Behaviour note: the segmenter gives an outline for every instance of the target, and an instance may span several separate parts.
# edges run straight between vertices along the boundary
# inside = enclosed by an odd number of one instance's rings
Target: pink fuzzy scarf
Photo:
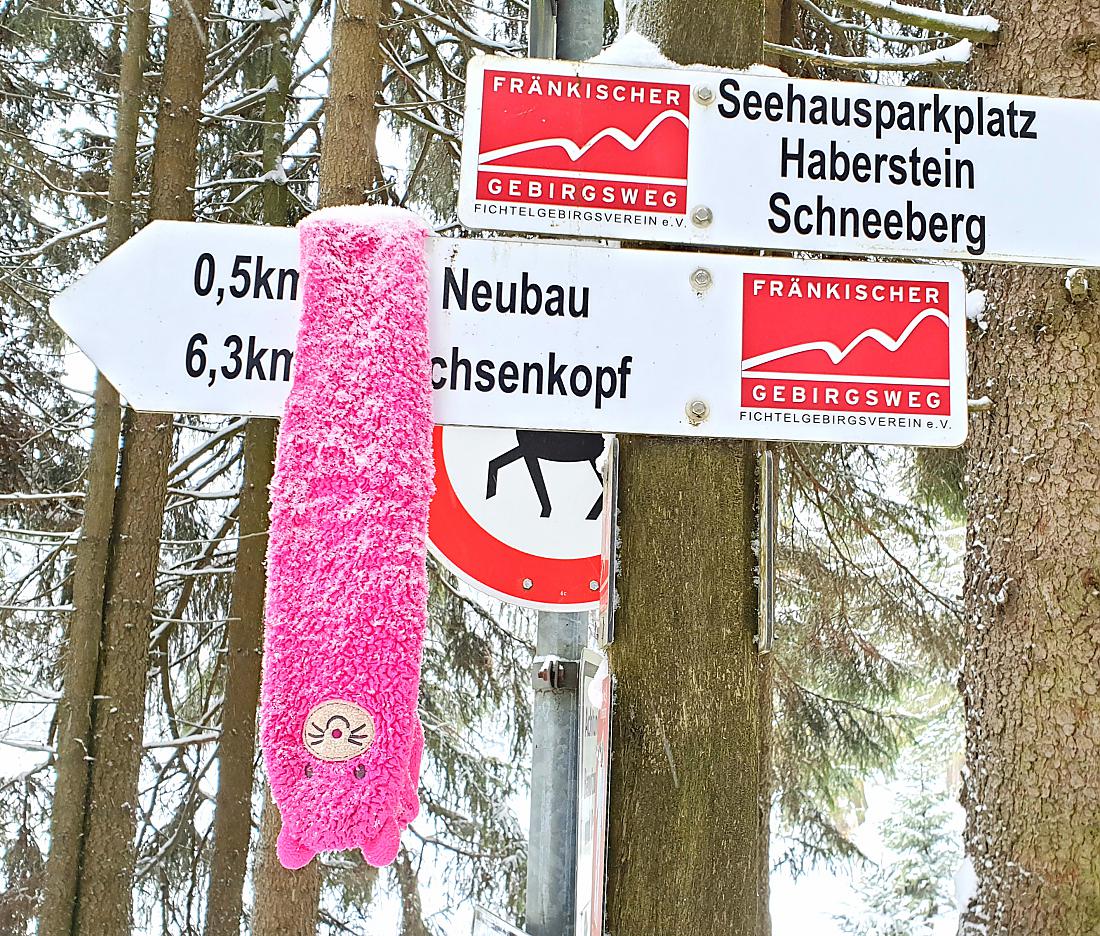
[[[277,854],[285,868],[303,867],[320,851],[358,847],[371,865],[388,865],[398,853],[400,833],[418,813],[417,787],[423,738],[417,711],[421,648],[427,598],[425,555],[429,503],[433,488],[425,240],[430,230],[414,215],[398,209],[362,208],[320,210],[300,224],[303,311],[295,360],[295,376],[279,435],[271,514],[261,726],[261,741],[271,789],[283,819]]]

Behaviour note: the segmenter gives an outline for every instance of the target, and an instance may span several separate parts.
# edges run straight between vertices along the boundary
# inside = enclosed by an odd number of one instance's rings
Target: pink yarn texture
[[[299,225],[303,310],[295,360],[295,374],[279,435],[271,510],[261,724],[261,740],[271,791],[283,817],[277,852],[285,868],[302,868],[320,851],[358,847],[371,865],[388,865],[398,854],[400,833],[419,812],[417,791],[423,736],[417,712],[422,638],[427,606],[426,543],[429,504],[433,488],[425,240],[430,231],[416,215],[398,209],[364,208],[324,209]]]

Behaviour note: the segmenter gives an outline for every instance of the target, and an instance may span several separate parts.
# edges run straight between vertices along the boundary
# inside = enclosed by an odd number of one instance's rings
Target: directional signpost
[[[286,228],[154,221],[51,301],[51,315],[135,409],[156,411],[281,416],[290,385],[299,314],[297,232]]]
[[[1090,266],[1100,265],[1100,229],[1092,218],[1100,200],[1100,179],[1089,157],[1100,145],[1100,102],[811,80],[709,69],[656,69],[487,57],[470,61],[458,216],[467,226],[510,231],[769,249]]]
[[[966,435],[964,282],[960,271],[946,267],[659,252],[536,242],[433,238],[428,244],[434,416],[440,425],[835,442],[871,442],[933,446],[959,445]],[[290,385],[299,310],[296,231],[260,227],[155,222],[54,300],[52,314],[134,407],[149,410],[279,416]]]
[[[961,445],[967,426],[964,280],[956,267],[641,250],[527,240],[431,238],[427,246],[437,493],[429,526],[432,548],[446,566],[500,598],[543,609],[587,610],[604,601],[600,644],[611,638],[613,512],[599,496],[607,474],[602,433],[937,446]],[[1100,180],[1082,155],[1100,144],[1100,103],[814,81],[710,69],[653,69],[481,57],[469,64],[459,215],[468,226],[522,232],[697,245],[1088,266],[1100,264],[1100,232],[1087,209],[1100,203]],[[53,301],[52,315],[136,409],[279,417],[291,386],[300,305],[297,232],[287,229],[156,221]],[[576,664],[580,696],[582,800],[576,887],[576,936],[601,933],[611,684],[591,652]],[[476,933],[520,932],[480,911]]]

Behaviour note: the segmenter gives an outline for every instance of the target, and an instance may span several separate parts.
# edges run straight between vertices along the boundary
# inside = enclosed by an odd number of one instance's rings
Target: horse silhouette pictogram
[[[541,506],[540,518],[550,517],[552,508],[540,462],[545,461],[564,463],[588,462],[602,485],[603,479],[595,461],[604,450],[604,438],[601,434],[592,433],[516,430],[517,446],[490,461],[488,467],[486,500],[496,496],[500,469],[520,459],[524,460]],[[602,511],[603,498],[602,492],[585,519],[595,520]]]

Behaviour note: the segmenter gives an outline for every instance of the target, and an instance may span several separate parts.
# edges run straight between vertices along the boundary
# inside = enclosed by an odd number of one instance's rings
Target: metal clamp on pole
[[[548,655],[541,657],[535,657],[532,668],[532,686],[537,691],[575,691],[579,683],[579,661],[573,660],[565,660],[553,655]]]
[[[779,457],[772,442],[761,444],[759,451],[759,500],[758,557],[759,576],[758,627],[755,640],[759,653],[768,653],[773,649],[775,637],[776,560],[777,544],[779,477]]]

